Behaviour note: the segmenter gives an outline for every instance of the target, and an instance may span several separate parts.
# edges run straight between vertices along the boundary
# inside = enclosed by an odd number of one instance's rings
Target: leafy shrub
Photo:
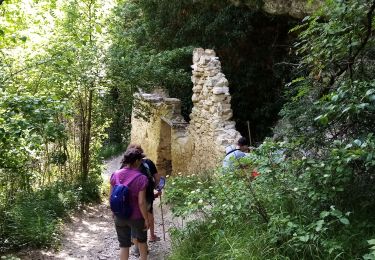
[[[300,259],[352,259],[360,257],[368,252],[366,239],[370,239],[374,231],[374,221],[369,214],[374,206],[371,194],[363,191],[360,182],[353,181],[357,176],[352,170],[342,174],[341,168],[350,163],[352,157],[358,165],[369,165],[366,159],[370,150],[363,146],[362,152],[353,154],[352,147],[356,151],[358,146],[353,141],[352,145],[334,143],[332,153],[317,161],[313,152],[306,153],[298,143],[265,141],[247,160],[242,160],[242,165],[248,165],[247,169],[241,169],[229,174],[216,173],[210,178],[199,176],[176,177],[170,180],[166,190],[166,197],[175,215],[185,217],[195,215],[200,227],[176,232],[174,245],[176,257],[186,251],[189,245],[195,248],[202,248],[197,259],[206,259],[201,256],[213,254],[212,247],[222,243],[223,238],[217,235],[218,229],[228,233],[247,228],[249,234],[256,232],[266,241],[253,255],[259,255],[253,259],[275,258]],[[249,177],[255,164],[261,174],[253,182]],[[207,238],[202,245],[195,245],[197,233]],[[353,199],[367,205],[362,207],[353,203]],[[338,150],[349,156],[337,156]],[[372,148],[372,142],[370,138],[365,142]],[[225,247],[217,250],[231,250],[231,247]],[[263,251],[273,252],[264,256]],[[204,232],[207,225],[209,233]],[[248,239],[245,233],[242,239]],[[194,255],[191,251],[186,256]],[[237,248],[241,251],[246,248]]]
[[[15,249],[23,247],[39,247],[53,245],[59,242],[59,235],[62,217],[66,216],[69,211],[76,208],[80,203],[82,196],[81,191],[60,183],[55,185],[32,193],[19,193],[17,197],[11,206],[0,210],[1,219],[0,224],[0,252],[5,252],[11,249]]]
[[[26,245],[33,247],[35,247],[52,244],[56,238],[58,229],[57,227],[58,221],[54,217],[54,212],[50,210],[46,210],[40,202],[39,200],[28,200],[15,205],[11,210],[7,212],[8,223],[8,239],[9,243],[22,247]]]
[[[12,255],[4,255],[3,257],[2,255],[0,259],[3,260],[19,260],[21,259]]]
[[[256,227],[253,222],[245,220],[234,223],[229,227],[226,222],[221,219],[210,219],[205,221],[200,221],[190,222],[184,230],[180,230],[176,229],[172,231],[173,251],[169,258],[170,260],[179,259],[243,259],[286,259],[277,253],[277,249],[273,248],[268,244],[269,234],[265,232],[266,226],[262,225]]]
[[[264,213],[262,206],[249,186],[249,179],[243,176],[245,172],[241,171],[236,174],[229,174],[223,175],[219,173],[208,175],[192,175],[172,178],[168,183],[166,191],[166,201],[172,205],[172,212],[176,215],[191,220],[193,215],[194,222],[189,222],[184,230],[175,230],[173,236],[174,248],[171,259],[261,259],[267,258],[272,259],[270,252],[274,250],[264,243],[268,234],[263,232],[267,226],[266,222],[261,219],[265,216],[256,212]]]
[[[99,156],[103,158],[104,159],[108,159],[119,154],[124,151],[125,147],[123,144],[115,143],[109,143],[111,144],[104,145],[99,152]]]
[[[88,202],[94,202],[92,201],[99,202],[101,199],[100,195],[101,193],[101,186],[102,180],[100,176],[98,176],[95,178],[93,177],[88,180],[77,187],[80,191],[80,201],[85,203]]]
[[[367,241],[370,246],[371,246],[370,251],[370,253],[363,256],[364,259],[367,260],[371,260],[375,259],[375,239],[372,239]]]

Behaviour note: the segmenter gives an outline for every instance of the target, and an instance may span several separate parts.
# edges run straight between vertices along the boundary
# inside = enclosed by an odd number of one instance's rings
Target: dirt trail
[[[103,203],[104,204],[88,206],[83,210],[75,214],[71,217],[71,221],[65,224],[63,230],[63,235],[61,241],[61,248],[57,251],[45,250],[37,251],[25,252],[20,255],[21,259],[64,259],[68,260],[83,259],[118,259],[119,250],[118,243],[110,210],[107,204]],[[161,241],[149,243],[149,260],[164,260],[170,251],[170,238],[167,230],[178,225],[178,221],[172,218],[172,216],[166,205],[163,205],[164,219],[166,234],[166,241],[163,241],[163,235],[161,215],[159,199],[156,199],[154,206],[155,226],[156,234],[161,237]],[[103,178],[108,181],[110,174],[120,167],[121,155],[106,162],[106,169],[103,173]],[[130,260],[139,258],[131,255]]]

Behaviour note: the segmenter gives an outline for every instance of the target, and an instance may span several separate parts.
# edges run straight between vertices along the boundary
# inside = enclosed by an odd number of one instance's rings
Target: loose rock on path
[[[61,248],[57,251],[48,250],[30,251],[23,252],[18,256],[22,259],[30,260],[59,259],[73,260],[78,259],[97,259],[101,260],[108,259],[118,259],[119,253],[119,248],[111,212],[107,202],[101,203],[103,204],[87,206],[83,209],[72,216],[71,221],[65,224],[63,228],[63,234],[61,240]],[[163,240],[163,234],[162,223],[159,199],[157,199],[154,204],[155,229],[156,233],[161,239],[160,241],[149,243],[149,260],[164,260],[170,251],[170,238],[168,233],[168,229],[178,225],[176,220],[173,219],[166,205],[163,205],[164,219],[166,234],[165,233],[166,241]],[[108,181],[110,174],[119,168],[122,155],[106,162],[106,169],[103,173],[104,181]],[[139,259],[132,254],[129,259],[132,260]]]

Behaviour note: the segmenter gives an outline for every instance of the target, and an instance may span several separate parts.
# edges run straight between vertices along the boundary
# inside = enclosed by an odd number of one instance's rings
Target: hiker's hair
[[[247,144],[247,139],[244,137],[242,137],[238,139],[237,143],[239,146],[243,146]]]
[[[144,154],[139,150],[135,148],[129,148],[131,149],[127,149],[121,162],[121,168],[125,167],[126,165],[130,165],[134,164],[137,160],[142,159],[144,156]]]
[[[129,144],[127,148],[128,149],[129,149],[133,148],[141,151],[142,154],[144,152],[141,146],[141,145],[134,143],[131,144]]]

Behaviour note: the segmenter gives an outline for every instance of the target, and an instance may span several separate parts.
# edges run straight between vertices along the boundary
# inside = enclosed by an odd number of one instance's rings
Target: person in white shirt
[[[237,142],[237,146],[231,145],[227,147],[226,148],[226,155],[223,161],[223,169],[228,170],[234,170],[234,162],[239,159],[246,156],[249,151],[249,147],[248,147],[246,138],[245,137],[241,137]]]

